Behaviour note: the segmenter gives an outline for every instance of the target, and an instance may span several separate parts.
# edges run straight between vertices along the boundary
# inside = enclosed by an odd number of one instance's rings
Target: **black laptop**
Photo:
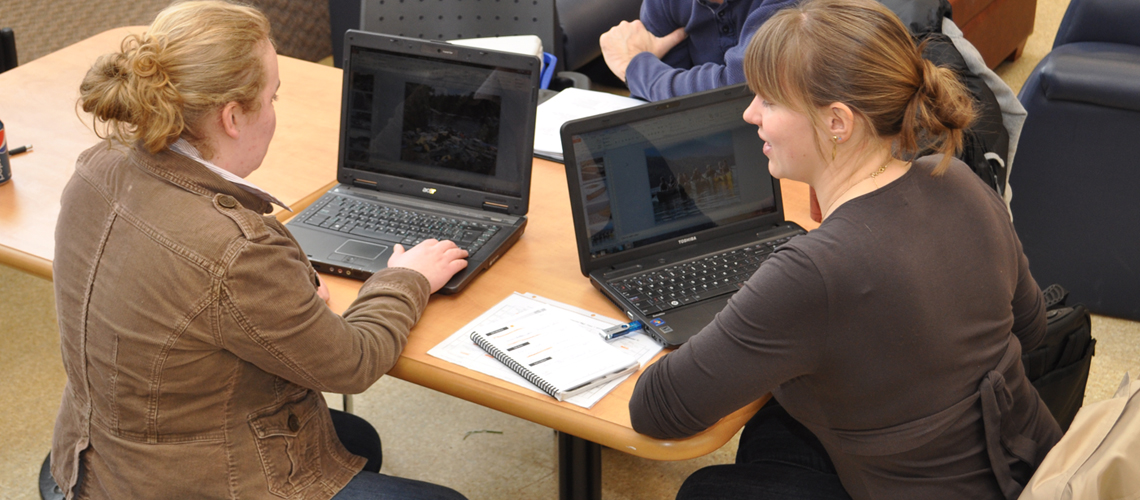
[[[339,184],[286,224],[318,271],[364,280],[385,267],[396,243],[408,248],[427,238],[452,240],[470,252],[468,267],[453,277],[440,292],[456,293],[501,256],[521,236],[527,221],[534,129],[541,62],[536,57],[351,30],[346,33],[340,138],[337,177]]]
[[[741,119],[753,96],[744,84],[655,103],[566,123],[561,132],[581,272],[632,318],[644,322],[648,333],[665,346],[680,345],[707,325],[777,246],[806,231],[794,223],[785,221],[779,182],[770,175],[756,127]]]

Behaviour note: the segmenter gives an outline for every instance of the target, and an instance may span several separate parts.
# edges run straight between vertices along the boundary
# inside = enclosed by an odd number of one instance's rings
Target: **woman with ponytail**
[[[1062,432],[1026,377],[1020,361],[1022,349],[1032,349],[1045,334],[1044,303],[1001,198],[953,155],[974,115],[970,98],[951,72],[923,60],[909,33],[894,14],[874,0],[809,0],[774,15],[754,36],[745,54],[745,75],[756,97],[743,118],[757,126],[773,176],[806,182],[817,191],[824,218],[820,227],[779,247],[709,326],[687,343],[647,369],[638,382],[629,406],[634,429],[657,438],[679,438],[700,432],[724,416],[770,392],[774,398],[743,428],[735,464],[708,467],[693,474],[682,487],[678,498],[849,498],[1014,499]],[[934,149],[940,154],[918,158],[918,152]]]
[[[51,473],[68,498],[282,498],[299,499],[400,498],[463,498],[448,488],[379,474],[380,444],[372,427],[348,414],[329,412],[321,392],[360,393],[394,365],[430,295],[466,264],[466,253],[452,242],[429,240],[406,251],[399,247],[386,270],[371,276],[342,318],[327,307],[328,294],[299,245],[271,213],[278,199],[244,179],[261,165],[276,127],[274,102],[281,83],[268,20],[253,8],[216,0],[176,3],[161,12],[144,34],[127,36],[119,51],[99,57],[81,84],[79,105],[104,141],[81,154],[64,194],[56,234],[54,280],[64,366],[68,377],[53,438]]]

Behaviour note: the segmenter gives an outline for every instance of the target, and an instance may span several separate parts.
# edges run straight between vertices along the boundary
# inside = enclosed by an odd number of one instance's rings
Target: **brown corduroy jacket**
[[[393,367],[429,297],[429,283],[419,272],[397,268],[379,272],[363,285],[358,298],[342,317],[332,312],[316,294],[316,275],[302,250],[284,227],[268,213],[270,205],[187,158],[167,150],[154,154],[106,141],[83,153],[65,190],[56,233],[54,280],[63,359],[68,378],[53,438],[52,473],[69,498],[330,498],[361,469],[365,460],[348,453],[336,437],[321,391],[358,394]]]

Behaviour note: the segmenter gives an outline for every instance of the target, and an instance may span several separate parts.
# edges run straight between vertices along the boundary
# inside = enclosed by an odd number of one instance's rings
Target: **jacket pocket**
[[[271,493],[284,498],[291,498],[309,486],[318,478],[322,441],[325,432],[318,414],[324,407],[317,401],[321,394],[311,391],[305,391],[288,398],[285,402],[261,409],[249,415],[248,419],[257,447]]]

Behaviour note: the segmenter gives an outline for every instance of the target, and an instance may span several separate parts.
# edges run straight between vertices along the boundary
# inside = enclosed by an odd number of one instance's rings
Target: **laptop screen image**
[[[581,188],[579,205],[585,213],[575,215],[587,219],[589,258],[609,256],[659,242],[777,212],[773,183],[756,129],[740,119],[741,100],[746,97],[573,135],[571,141]]]
[[[529,164],[530,151],[519,146],[527,144],[527,128],[511,117],[526,117],[533,90],[531,71],[494,66],[467,61],[441,60],[438,56],[398,53],[353,45],[349,53],[345,142],[341,150],[343,168],[518,198],[522,197],[524,177],[518,165]]]

